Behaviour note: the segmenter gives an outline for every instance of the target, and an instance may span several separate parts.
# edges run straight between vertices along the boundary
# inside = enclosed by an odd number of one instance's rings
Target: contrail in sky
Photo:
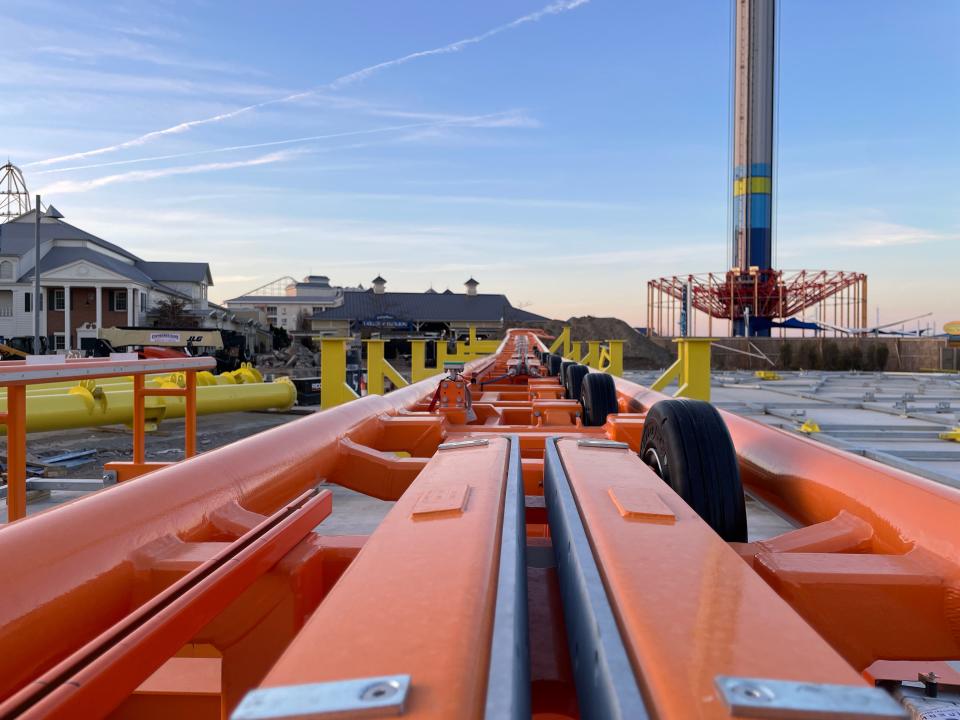
[[[473,126],[487,122],[498,122],[505,118],[508,120],[515,115],[508,112],[464,117],[424,122],[402,124],[369,129],[310,136],[248,144],[222,147],[162,155],[57,168],[37,172],[33,175],[41,175],[80,170],[136,164],[235,151],[304,143],[355,136],[378,134],[413,129],[462,125]]]
[[[82,192],[117,183],[143,181],[162,177],[232,169],[283,162],[293,157],[292,151],[280,151],[248,160],[173,167],[154,170],[133,171],[100,177],[91,180],[77,181],[64,180],[58,181],[43,189],[42,194],[61,194]]]
[[[479,43],[494,36],[526,24],[538,21],[544,17],[567,12],[590,2],[590,0],[558,0],[541,9],[478,35],[456,41],[440,47],[414,53],[367,67],[340,77],[325,86],[250,105],[206,118],[188,121],[160,130],[150,132],[122,143],[77,153],[26,163],[23,167],[36,167],[83,159],[142,145],[164,136],[182,133],[199,126],[221,122],[261,108],[277,104],[291,102],[314,94],[324,89],[337,89],[365,79],[387,68],[404,64],[423,57],[457,52],[468,46]]]

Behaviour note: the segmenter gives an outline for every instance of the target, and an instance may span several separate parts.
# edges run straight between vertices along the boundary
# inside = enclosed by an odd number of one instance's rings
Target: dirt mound
[[[596,340],[624,340],[624,364],[626,369],[656,369],[668,367],[675,360],[672,354],[640,334],[624,321],[616,318],[598,318],[590,316],[583,317],[572,317],[565,321],[554,320],[546,324],[545,329],[548,333],[555,336],[560,334],[565,326],[570,326],[572,341]]]

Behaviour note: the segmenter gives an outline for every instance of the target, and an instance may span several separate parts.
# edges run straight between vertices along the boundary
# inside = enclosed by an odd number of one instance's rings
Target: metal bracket
[[[715,681],[721,696],[734,716],[762,718],[770,720],[821,720],[902,719],[908,717],[906,710],[884,690],[876,687],[803,682],[719,675]]]
[[[410,675],[391,675],[318,683],[262,688],[249,692],[231,715],[231,720],[351,720],[355,718],[394,716],[403,714],[405,701],[410,685]]]
[[[629,445],[623,442],[599,439],[579,439],[577,443],[579,447],[603,448],[620,449],[629,449]]]
[[[471,447],[485,446],[489,444],[489,439],[471,439],[460,441],[443,443],[438,446],[438,451],[457,449]]]

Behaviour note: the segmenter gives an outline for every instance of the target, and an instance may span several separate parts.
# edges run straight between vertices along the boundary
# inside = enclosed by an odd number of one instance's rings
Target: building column
[[[134,326],[133,313],[134,289],[128,285],[126,289],[127,295],[127,326]]]
[[[71,288],[65,284],[63,288],[64,296],[64,351],[69,352],[72,348],[71,308]]]
[[[102,327],[102,287],[98,285],[95,286],[96,308],[96,314],[95,319],[98,332]]]

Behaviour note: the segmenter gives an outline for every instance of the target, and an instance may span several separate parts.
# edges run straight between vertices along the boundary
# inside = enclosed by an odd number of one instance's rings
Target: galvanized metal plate
[[[599,448],[622,449],[629,449],[629,445],[623,442],[610,440],[598,439],[578,439],[578,446],[583,447]]]
[[[486,446],[489,444],[489,439],[471,439],[469,440],[457,441],[453,442],[443,443],[438,446],[438,451],[450,450],[473,447]]]
[[[885,691],[877,687],[815,683],[758,678],[726,676],[721,675],[716,677],[716,684],[723,699],[734,716],[764,718],[771,720],[843,720],[908,718],[907,711]]]
[[[410,683],[410,675],[391,675],[318,683],[262,688],[249,692],[231,715],[231,720],[351,720],[358,718],[394,716],[402,715]]]

